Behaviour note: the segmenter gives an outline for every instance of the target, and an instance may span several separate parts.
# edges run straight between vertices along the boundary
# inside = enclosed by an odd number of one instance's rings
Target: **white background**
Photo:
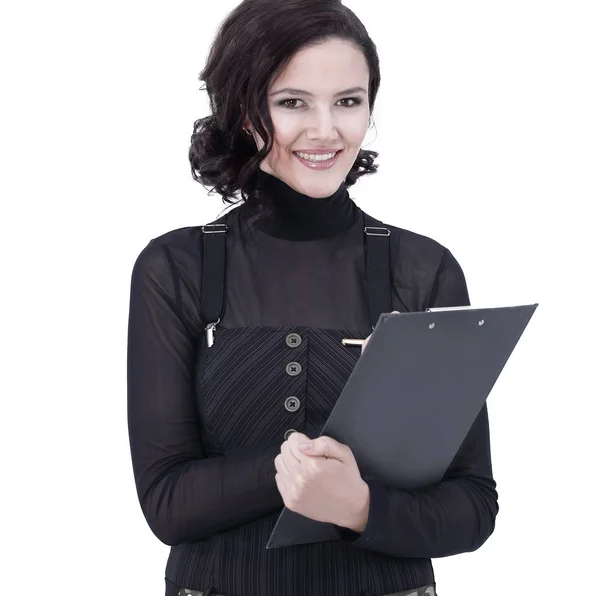
[[[191,178],[187,156],[193,121],[208,114],[208,102],[198,77],[217,26],[237,2],[115,0],[102,2],[23,2],[4,8],[0,16],[1,94],[2,363],[2,594],[162,595],[168,550],[147,527],[135,495],[126,424],[126,343],[130,274],[135,259],[151,238],[174,229],[216,220],[226,206]],[[597,246],[600,149],[600,22],[597,2],[508,0],[501,2],[404,2],[347,0],[376,42],[381,59],[382,85],[365,147],[379,152],[380,173],[363,178],[350,192],[359,207],[385,222],[433,237],[451,250],[464,268],[474,307],[540,303],[489,398],[493,465],[501,504],[495,532],[477,552],[434,560],[440,596],[600,593],[597,582],[598,488],[598,250]]]

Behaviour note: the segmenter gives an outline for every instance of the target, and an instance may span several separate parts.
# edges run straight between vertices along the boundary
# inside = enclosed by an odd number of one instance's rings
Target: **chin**
[[[339,188],[343,181],[341,180],[337,183],[322,185],[324,184],[311,186],[312,185],[302,185],[303,190],[301,190],[302,194],[316,198],[326,198],[334,194]]]

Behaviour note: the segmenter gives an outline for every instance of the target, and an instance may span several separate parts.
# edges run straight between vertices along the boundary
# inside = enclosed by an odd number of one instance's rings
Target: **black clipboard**
[[[390,487],[411,490],[439,483],[450,465],[537,307],[537,303],[529,305],[476,309],[471,307],[450,307],[410,313],[383,313],[320,434],[334,438],[352,449],[362,476],[377,479]],[[268,541],[266,549],[341,539],[336,525],[316,521],[284,508]]]

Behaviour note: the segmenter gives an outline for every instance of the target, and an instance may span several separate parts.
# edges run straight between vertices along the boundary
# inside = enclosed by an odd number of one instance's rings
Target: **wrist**
[[[358,533],[364,532],[368,521],[370,504],[370,489],[368,484],[363,481],[360,491],[360,498],[358,502],[358,509],[348,524],[344,526]]]

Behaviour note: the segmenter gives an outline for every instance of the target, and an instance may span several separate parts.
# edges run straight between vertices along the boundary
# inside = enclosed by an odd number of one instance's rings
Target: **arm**
[[[128,335],[127,370],[127,404],[130,447],[137,494],[144,515],[153,533],[165,544],[171,545],[204,539],[213,534],[256,519],[282,507],[283,501],[276,486],[274,460],[280,451],[281,442],[240,450],[216,457],[206,457],[202,447],[194,388],[195,345],[197,336],[204,331],[200,328],[190,330],[191,322],[186,324],[174,291],[177,272],[171,269],[164,246],[152,241],[137,258],[132,272]]]
[[[492,472],[487,404],[481,410],[441,482],[435,485],[417,490],[401,490],[388,487],[366,477],[370,492],[367,525],[361,534],[345,528],[339,528],[343,539],[359,547],[399,557],[441,557],[477,550],[493,532],[498,511],[498,497]],[[445,250],[435,279],[427,308],[471,305],[462,268],[449,251]]]

